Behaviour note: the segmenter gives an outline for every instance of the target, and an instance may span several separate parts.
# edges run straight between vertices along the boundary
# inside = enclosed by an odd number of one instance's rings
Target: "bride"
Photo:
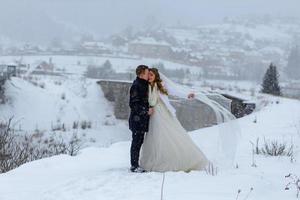
[[[175,110],[169,102],[168,96],[172,90],[170,90],[164,86],[157,68],[151,68],[149,71],[149,105],[154,108],[154,113],[151,115],[149,125],[149,130],[145,137],[141,153],[140,163],[141,167],[148,171],[164,172],[167,171],[183,171],[188,172],[192,170],[202,170],[208,165],[208,160],[206,157],[192,140],[189,136],[176,117]],[[190,93],[189,98],[194,97]]]

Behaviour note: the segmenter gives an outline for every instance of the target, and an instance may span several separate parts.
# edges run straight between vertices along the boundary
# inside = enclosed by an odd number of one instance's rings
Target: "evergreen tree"
[[[288,58],[288,62],[286,70],[288,77],[295,79],[300,78],[300,49],[298,45],[292,49],[290,54]]]
[[[102,66],[102,67],[99,68],[99,70],[98,74],[99,78],[112,78],[115,73],[114,68],[113,70],[112,65],[110,61],[108,60],[106,60]]]
[[[271,63],[264,76],[262,86],[262,92],[264,93],[276,95],[281,95],[280,87],[278,82],[279,74],[278,74],[276,66]]]
[[[112,65],[110,61],[108,60],[106,60],[102,66],[107,69],[112,69]]]
[[[87,71],[83,74],[87,77],[92,78],[100,78],[96,75],[98,75],[98,71],[97,67],[93,66],[94,65],[90,65],[87,67]]]
[[[108,60],[106,60],[101,66],[93,65],[88,66],[86,73],[85,71],[85,76],[91,78],[96,78],[103,79],[114,78],[116,75],[116,73],[112,66],[111,62]]]

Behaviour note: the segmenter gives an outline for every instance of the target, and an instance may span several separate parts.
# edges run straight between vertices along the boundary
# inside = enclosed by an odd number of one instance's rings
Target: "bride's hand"
[[[191,93],[188,95],[188,99],[194,99],[195,95],[194,93]]]
[[[153,108],[149,108],[148,115],[152,115],[154,113],[154,109]]]

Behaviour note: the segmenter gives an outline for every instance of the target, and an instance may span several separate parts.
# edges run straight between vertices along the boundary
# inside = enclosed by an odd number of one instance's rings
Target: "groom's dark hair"
[[[139,76],[144,73],[145,70],[149,69],[149,67],[145,65],[139,65],[138,67],[137,65],[136,71],[136,75]]]

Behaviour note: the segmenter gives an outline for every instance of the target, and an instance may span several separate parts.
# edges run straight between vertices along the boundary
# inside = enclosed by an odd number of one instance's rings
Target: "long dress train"
[[[186,131],[175,116],[170,111],[165,104],[161,97],[163,95],[159,92],[156,83],[153,88],[149,86],[149,104],[154,107],[154,113],[150,116],[149,131],[145,137],[141,152],[140,166],[149,171],[165,172],[166,171],[181,171],[202,170],[208,165],[208,160],[198,147],[192,140]]]

